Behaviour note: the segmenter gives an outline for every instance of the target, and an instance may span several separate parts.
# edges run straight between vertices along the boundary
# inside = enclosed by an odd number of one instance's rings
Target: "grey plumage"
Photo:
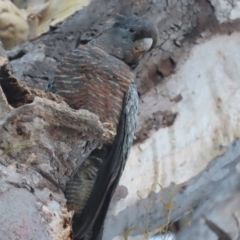
[[[65,194],[68,206],[76,210],[72,220],[73,231],[75,240],[95,240],[100,239],[103,229],[104,220],[113,194],[117,186],[125,166],[133,140],[134,134],[136,127],[138,103],[138,95],[131,68],[135,67],[143,54],[155,46],[157,39],[157,28],[147,21],[136,17],[130,17],[118,16],[115,23],[111,28],[104,30],[101,34],[86,45],[81,45],[76,49],[67,54],[67,55],[59,65],[54,77],[49,80],[48,90],[62,96],[69,106],[75,109],[86,109],[98,115],[101,121],[110,123],[117,129],[117,133],[113,143],[103,145],[101,149],[95,149],[86,159],[66,186]]]
[[[110,202],[115,189],[119,181],[125,166],[133,140],[136,127],[136,123],[138,108],[138,96],[136,86],[133,82],[129,87],[128,91],[124,99],[122,112],[118,128],[117,135],[111,147],[93,151],[90,158],[97,158],[97,156],[101,156],[100,158],[104,159],[104,162],[99,169],[95,184],[90,196],[81,214],[75,214],[73,220],[73,228],[79,237],[76,239],[85,239],[84,236],[89,232],[89,226],[95,225],[90,239],[98,239]],[[94,218],[88,213],[90,212],[97,213]],[[93,204],[99,200],[97,199],[101,199],[100,204]],[[113,159],[118,159],[118,161],[113,161]],[[78,192],[82,191],[79,187]],[[89,161],[89,157],[86,161]],[[103,191],[99,191],[100,188]],[[74,222],[78,224],[76,226]]]

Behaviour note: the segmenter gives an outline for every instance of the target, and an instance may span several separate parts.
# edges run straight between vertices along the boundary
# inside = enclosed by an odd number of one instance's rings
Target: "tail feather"
[[[93,189],[97,174],[99,168],[102,163],[102,159],[97,157],[96,158],[94,154],[91,154],[80,167],[72,179],[67,182],[65,190],[65,196],[67,200],[67,205],[75,210],[75,215],[79,215],[82,211]]]
[[[66,192],[66,196],[68,203],[75,204],[77,207],[76,211],[73,217],[73,229],[75,240],[100,240],[103,232],[103,226],[112,196],[117,186],[123,171],[131,147],[136,126],[136,122],[138,101],[137,89],[133,83],[124,99],[122,113],[119,122],[116,136],[111,146],[107,148],[105,145],[102,149],[94,150],[80,168],[73,178],[67,185]],[[89,231],[91,231],[91,236],[89,235]],[[98,160],[96,165],[97,158]]]
[[[132,84],[129,89],[128,93],[125,97],[123,104],[123,108],[119,123],[118,125],[117,134],[111,147],[108,151],[106,151],[105,159],[98,172],[94,187],[88,200],[81,214],[76,217],[75,220],[77,224],[73,227],[75,236],[82,238],[86,234],[90,227],[93,229],[91,240],[98,240],[102,230],[104,222],[112,196],[117,186],[123,171],[132,143],[136,126],[136,122],[138,105],[138,96],[136,88],[134,84]]]

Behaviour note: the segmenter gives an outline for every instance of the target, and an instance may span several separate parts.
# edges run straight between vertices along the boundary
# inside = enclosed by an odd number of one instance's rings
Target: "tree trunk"
[[[240,111],[239,52],[240,48],[239,1],[191,0],[152,1],[142,0],[130,2],[126,0],[95,0],[87,7],[81,10],[47,33],[23,46],[19,46],[7,52],[12,68],[13,74],[27,86],[25,86],[9,73],[4,57],[0,57],[2,94],[0,135],[1,141],[1,183],[0,187],[2,202],[0,209],[1,216],[7,216],[1,219],[0,232],[8,239],[15,239],[19,234],[21,239],[71,239],[70,219],[72,212],[68,212],[64,206],[63,190],[66,182],[79,164],[92,149],[109,140],[109,133],[98,120],[96,116],[86,111],[72,111],[57,96],[44,94],[31,88],[44,90],[48,78],[53,72],[61,58],[78,44],[84,44],[113,22],[114,14],[119,13],[127,15],[132,13],[147,18],[158,26],[160,39],[157,47],[144,57],[136,71],[136,77],[140,98],[140,107],[135,142],[122,177],[111,204],[105,224],[103,240],[122,239],[124,235],[130,239],[143,239],[153,234],[166,230],[170,222],[174,222],[204,203],[213,196],[211,203],[218,202],[216,198],[227,188],[220,186],[216,194],[212,191],[229,176],[239,182],[238,171],[233,171],[239,161],[240,151]],[[224,229],[223,216],[224,208],[217,206],[218,211],[213,213],[207,205],[197,211],[205,211],[203,227],[195,226],[200,232],[207,228],[213,240],[217,235],[209,225]],[[195,237],[197,233],[187,228],[179,235],[179,239],[186,239],[185,235]],[[229,198],[239,196],[239,187],[232,187],[228,193]],[[237,226],[231,230],[224,230],[234,239],[238,232]],[[230,212],[235,210],[234,205],[239,206],[239,197],[235,197]],[[194,213],[193,224],[199,221],[200,213]],[[235,218],[240,222],[240,215],[234,214]],[[13,218],[18,220],[8,227]]]

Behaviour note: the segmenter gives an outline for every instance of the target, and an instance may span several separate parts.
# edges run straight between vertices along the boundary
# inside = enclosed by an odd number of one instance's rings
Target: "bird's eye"
[[[130,28],[129,31],[130,33],[134,33],[135,31],[135,29],[134,28]]]

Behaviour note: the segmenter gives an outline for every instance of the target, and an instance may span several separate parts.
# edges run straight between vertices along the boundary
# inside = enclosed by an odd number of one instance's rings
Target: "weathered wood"
[[[204,239],[213,240],[219,240],[217,239],[227,240],[240,239],[240,222],[239,224],[240,216],[239,210],[240,202],[240,163],[239,165],[240,158],[236,159],[237,163],[236,169],[232,169],[231,175],[222,182],[212,194],[211,198],[206,202],[194,213],[194,217],[192,218],[191,225],[186,227],[181,231],[176,240],[180,240],[193,239],[200,240]]]
[[[127,227],[137,227],[144,232],[153,233],[162,229],[166,223],[173,222],[182,217],[185,213],[190,212],[209,199],[214,189],[227,177],[232,175],[232,171],[239,161],[240,151],[239,139],[240,135],[240,108],[238,103],[240,99],[240,84],[239,80],[240,72],[236,66],[240,60],[236,50],[240,49],[239,32],[230,36],[217,36],[205,42],[194,47],[178,67],[175,74],[148,94],[144,99],[153,107],[144,109],[141,116],[148,116],[150,111],[157,110],[161,113],[167,110],[178,114],[172,125],[164,128],[160,128],[149,134],[149,138],[142,143],[136,143],[132,149],[129,160],[120,183],[121,188],[125,190],[125,195],[113,204],[106,223],[106,233],[107,239],[122,239],[121,234]],[[142,232],[133,230],[132,235],[137,239]],[[170,101],[181,94],[181,101]],[[159,92],[158,98],[153,95],[154,91]],[[168,214],[169,220],[166,216],[166,210]],[[143,205],[147,206],[147,212]],[[145,226],[148,219],[148,227]]]
[[[23,239],[27,240],[34,239],[46,240],[53,239],[71,239],[72,234],[71,225],[72,212],[69,212],[66,207],[64,193],[65,185],[78,167],[89,153],[95,148],[100,146],[105,141],[112,141],[115,134],[105,128],[108,126],[101,123],[96,115],[86,110],[81,110],[75,111],[69,108],[67,104],[63,102],[61,98],[52,94],[47,94],[38,90],[37,91],[25,86],[11,74],[6,56],[3,54],[0,58],[0,84],[3,88],[0,92],[0,174],[0,197],[1,201],[0,208],[0,234],[7,240],[16,239]],[[5,53],[1,47],[0,52]]]

